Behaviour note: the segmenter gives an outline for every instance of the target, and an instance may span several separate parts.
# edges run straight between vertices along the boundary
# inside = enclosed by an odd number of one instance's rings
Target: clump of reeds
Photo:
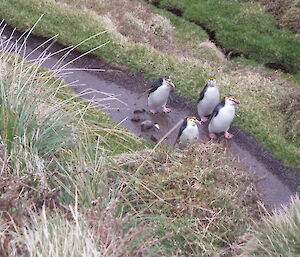
[[[135,255],[144,247],[146,240],[139,234],[146,229],[121,211],[116,212],[118,199],[116,191],[123,180],[107,183],[103,163],[109,161],[111,155],[121,151],[132,151],[142,145],[139,139],[124,129],[111,122],[108,117],[91,104],[78,97],[89,93],[88,89],[80,95],[75,95],[60,79],[69,72],[67,64],[56,63],[51,71],[42,68],[44,62],[55,53],[47,53],[48,47],[35,59],[30,58],[38,48],[42,48],[46,42],[29,52],[25,51],[30,30],[15,40],[13,32],[9,38],[2,37],[3,28],[0,34],[0,167],[1,174],[0,187],[1,194],[0,199],[1,204],[0,213],[1,218],[0,249],[1,255],[22,256],[22,252],[31,256],[39,255],[56,256],[102,256],[107,254],[113,256]],[[114,100],[114,97],[108,96],[104,99],[97,99],[97,106],[101,105],[101,101]],[[64,60],[73,48],[66,48],[67,54],[62,56],[59,62]],[[76,212],[70,207],[76,203]]]

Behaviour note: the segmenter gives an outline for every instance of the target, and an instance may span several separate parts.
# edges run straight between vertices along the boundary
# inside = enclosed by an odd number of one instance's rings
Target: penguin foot
[[[235,135],[228,133],[226,130],[224,136],[225,134],[225,138],[230,139]]]
[[[157,111],[153,109],[150,109],[150,113],[155,114],[157,113]]]
[[[209,133],[209,138],[214,139],[216,138],[216,134],[212,133]]]
[[[171,109],[166,107],[163,107],[163,111],[164,113],[168,113],[171,112]]]
[[[205,117],[201,117],[201,122],[205,122],[208,121],[208,118],[204,116]]]

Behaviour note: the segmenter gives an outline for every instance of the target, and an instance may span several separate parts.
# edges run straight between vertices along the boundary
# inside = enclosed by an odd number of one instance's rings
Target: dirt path
[[[115,64],[109,64],[102,60],[91,55],[88,55],[76,61],[67,67],[73,69],[104,69],[104,72],[77,70],[64,77],[64,80],[69,83],[77,82],[73,88],[78,94],[89,89],[90,93],[84,97],[97,103],[97,98],[102,98],[108,95],[115,96],[119,100],[111,101],[103,110],[109,114],[113,121],[126,127],[136,134],[150,141],[156,142],[170,130],[176,124],[186,116],[196,114],[195,104],[173,93],[171,95],[169,103],[173,111],[169,114],[158,114],[154,115],[147,113],[147,95],[141,95],[145,90],[150,87],[151,82],[145,79],[139,74],[130,74],[126,68]],[[255,175],[257,179],[256,183],[262,199],[266,204],[272,207],[278,207],[282,204],[287,204],[291,195],[296,192],[300,183],[300,175],[299,171],[285,167],[268,152],[262,148],[260,144],[245,132],[235,127],[232,129],[235,136],[233,140],[227,141],[221,138],[220,142],[226,145],[229,151],[236,159],[240,166],[246,169],[251,175]],[[46,40],[35,36],[30,36],[27,41],[26,53],[29,53]],[[159,124],[161,130],[152,130],[144,132],[141,130],[140,123],[147,118]],[[57,55],[50,58],[42,65],[51,70],[58,61],[61,55]],[[174,144],[179,129],[177,129],[168,136],[165,143]],[[74,51],[63,61],[62,65],[79,56],[81,54]],[[65,47],[55,43],[46,51],[52,53]],[[27,58],[32,60],[38,57],[45,48],[38,49]],[[8,38],[12,30],[11,28],[7,27],[2,35]],[[201,137],[205,139],[206,130],[204,125],[201,129]],[[14,40],[18,37],[20,33],[14,32]]]

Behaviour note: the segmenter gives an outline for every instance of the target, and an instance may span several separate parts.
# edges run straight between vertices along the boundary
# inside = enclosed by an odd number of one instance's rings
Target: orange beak
[[[194,120],[196,124],[201,125],[202,125],[202,122],[196,119],[197,120]]]
[[[171,87],[171,88],[175,88],[175,84],[174,86],[173,82],[170,81],[169,84]]]

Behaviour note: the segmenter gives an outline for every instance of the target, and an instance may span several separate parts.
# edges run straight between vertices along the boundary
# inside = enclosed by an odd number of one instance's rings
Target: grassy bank
[[[149,149],[133,135],[121,128],[117,127],[101,112],[71,93],[56,76],[64,70],[50,71],[41,68],[43,53],[34,64],[21,59],[18,55],[2,50],[0,54],[0,124],[1,130],[0,141],[0,256],[50,256],[54,257],[85,256],[168,256],[184,255],[189,256],[211,255],[222,253],[231,254],[236,240],[247,231],[253,219],[257,219],[257,194],[250,179],[237,167],[235,162],[227,156],[226,150],[217,144],[209,143],[182,151],[161,147],[155,150]]]
[[[265,64],[269,63],[276,64],[291,73],[298,73],[300,69],[300,40],[289,31],[285,29],[277,29],[275,20],[273,16],[265,11],[260,4],[253,3],[241,3],[235,0],[225,1],[215,0],[211,1],[203,0],[186,1],[176,0],[162,0],[160,1],[154,1],[161,7],[181,14],[186,19],[194,22],[204,27],[213,32],[218,43],[230,51],[241,54],[249,58]]]
[[[135,13],[131,4],[124,0],[115,4],[127,6],[118,10],[125,10],[130,7],[129,13],[136,18],[136,24],[132,25],[132,19],[128,22],[128,14],[121,17],[127,17],[125,20],[114,14],[114,7],[100,1],[92,5],[90,1],[77,2],[71,1],[64,3],[60,1],[39,1],[33,0],[27,1],[11,0],[1,2],[0,16],[8,23],[22,30],[26,29],[36,22],[40,15],[44,14],[42,20],[34,30],[35,34],[49,37],[58,34],[57,40],[66,45],[75,45],[88,37],[104,30],[109,30],[104,35],[90,40],[79,47],[80,51],[85,51],[110,40],[108,45],[95,51],[96,55],[103,57],[110,61],[119,62],[129,67],[132,72],[142,72],[146,78],[153,80],[164,74],[170,74],[175,78],[176,92],[191,99],[196,99],[207,78],[213,74],[217,77],[222,93],[235,93],[242,103],[238,111],[237,124],[250,133],[278,158],[284,161],[287,165],[300,168],[299,157],[299,143],[297,134],[291,132],[288,121],[289,117],[282,107],[280,101],[293,101],[298,88],[283,83],[279,80],[270,80],[259,74],[247,69],[237,69],[231,66],[217,63],[213,57],[213,52],[199,46],[199,38],[206,39],[205,33],[189,23],[169,14],[170,19],[164,17],[158,18],[154,14],[151,20],[146,14],[150,15],[151,11],[144,6],[145,13]],[[148,42],[153,37],[164,46],[161,50],[153,42],[153,46],[144,43],[142,39],[136,38],[136,34],[141,34],[145,36],[144,40]],[[136,31],[129,36],[120,33],[121,29],[120,25],[116,20],[130,27],[126,32]],[[158,26],[154,31],[150,29],[153,19],[159,19]],[[135,27],[142,24],[146,24],[143,30],[137,33]],[[188,46],[196,46],[195,51],[190,51]],[[292,126],[296,128],[298,123],[294,119]],[[184,36],[184,27],[188,33]],[[182,40],[180,44],[178,48],[178,40]],[[184,41],[188,43],[185,49]],[[137,5],[143,5],[137,1]],[[146,20],[152,21],[148,24]],[[177,32],[177,27],[181,28]]]
[[[275,14],[279,25],[288,28],[297,33],[299,33],[300,31],[300,8],[299,1],[295,0],[287,0],[289,1],[281,0],[276,0],[272,1],[264,0],[255,0],[255,1],[260,3],[265,6],[267,10]],[[250,1],[248,0],[241,0],[244,1]]]

